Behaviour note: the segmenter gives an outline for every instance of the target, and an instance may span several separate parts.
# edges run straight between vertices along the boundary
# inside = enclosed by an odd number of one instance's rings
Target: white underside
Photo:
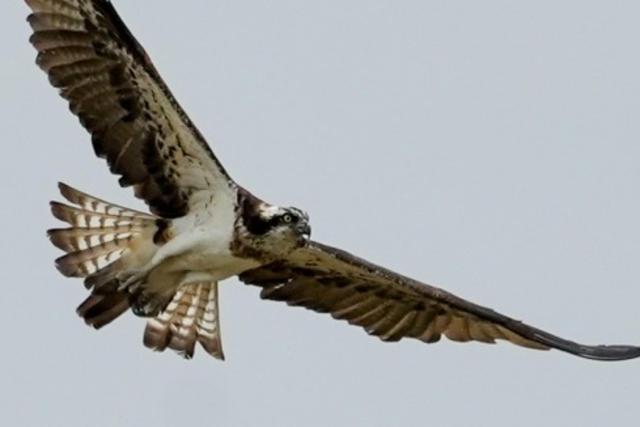
[[[229,246],[234,237],[234,224],[236,219],[233,204],[229,203],[220,203],[214,207],[212,202],[206,209],[199,209],[184,217],[173,220],[173,230],[174,235],[168,242],[159,248],[147,266],[143,267],[143,273],[148,273],[148,285],[159,290],[168,290],[185,284],[220,281],[239,274],[249,269],[257,267],[261,264],[253,260],[235,257],[231,252]]]

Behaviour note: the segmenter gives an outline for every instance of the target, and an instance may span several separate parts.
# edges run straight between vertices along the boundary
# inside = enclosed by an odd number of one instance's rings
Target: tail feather
[[[107,243],[81,250],[69,253],[56,259],[55,261],[56,267],[62,274],[68,277],[85,277],[105,267],[115,260],[119,259],[126,248],[127,242],[119,244],[115,241]]]
[[[63,184],[59,184],[60,192],[71,205],[51,201],[52,214],[57,218],[69,224],[69,228],[52,229],[47,232],[52,244],[67,253],[56,260],[56,266],[63,275],[73,277],[83,277],[85,285],[92,292],[76,310],[89,326],[98,329],[108,324],[131,308],[135,314],[149,318],[144,335],[144,345],[159,352],[169,348],[188,358],[193,357],[198,342],[207,353],[219,359],[224,359],[219,325],[218,292],[218,282],[185,283],[177,287],[176,293],[172,294],[174,288],[160,290],[145,282],[146,278],[128,283],[141,267],[147,264],[162,243],[155,243],[155,238],[160,229],[158,217],[119,206],[88,195]]]
[[[94,228],[76,228],[50,229],[48,232],[48,237],[55,246],[62,250],[69,252],[83,250],[115,241],[117,244],[121,240],[129,238],[136,230],[130,226],[113,226],[111,227],[101,227],[101,234],[97,234]]]
[[[54,245],[67,253],[56,260],[56,266],[63,275],[70,277],[84,277],[87,288],[92,289],[92,293],[77,309],[78,314],[84,318],[86,323],[96,328],[100,328],[112,321],[130,308],[135,296],[126,290],[119,289],[116,275],[128,266],[122,263],[127,254],[135,252],[135,257],[140,258],[144,247],[140,242],[152,242],[152,234],[156,229],[154,216],[112,204],[79,191],[60,182],[59,189],[63,197],[74,206],[56,202],[51,202],[52,213],[56,218],[69,224],[69,228],[52,229],[48,231],[48,236]],[[150,250],[154,249],[151,243]]]
[[[59,189],[62,196],[71,203],[78,206],[87,211],[111,216],[115,216],[120,218],[125,217],[132,217],[140,219],[148,219],[155,220],[154,216],[149,214],[131,209],[105,201],[77,190],[63,183],[59,183]]]
[[[57,218],[70,224],[70,228],[49,230],[48,235],[53,244],[68,253],[56,260],[56,266],[63,275],[71,277],[85,277],[97,272],[105,267],[121,258],[137,237],[155,228],[155,217],[151,215],[121,207],[83,193],[60,182],[59,187],[61,194],[76,207],[57,202],[51,202],[52,213]]]
[[[99,212],[74,206],[70,206],[53,200],[50,204],[53,216],[58,219],[80,228],[102,228],[111,227],[117,224],[122,229],[127,225],[138,226],[148,218],[140,217],[135,217],[127,215],[122,216]]]
[[[195,350],[195,346],[198,341],[207,353],[219,359],[224,360],[219,324],[218,295],[218,285],[216,281],[207,283],[187,284],[181,286],[163,312],[154,318],[148,320],[144,335],[144,345],[156,351],[164,351],[167,347],[188,358],[192,358]]]

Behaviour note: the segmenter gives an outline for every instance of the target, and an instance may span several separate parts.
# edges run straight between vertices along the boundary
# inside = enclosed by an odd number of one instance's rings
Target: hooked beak
[[[303,222],[299,224],[298,223],[297,230],[300,236],[302,236],[305,241],[309,240],[311,233],[311,229],[310,225],[306,222]]]

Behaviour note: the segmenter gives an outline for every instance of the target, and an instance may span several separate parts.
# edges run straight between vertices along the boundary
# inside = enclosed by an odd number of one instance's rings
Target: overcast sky
[[[567,338],[590,344],[640,344],[640,1],[384,1],[380,0],[154,1],[117,0],[115,6],[232,176],[259,196],[275,203],[298,206],[310,212],[314,237]],[[198,351],[194,360],[185,361],[171,353],[153,353],[142,346],[143,320],[129,314],[99,332],[86,327],[74,310],[87,293],[79,280],[62,278],[52,264],[61,253],[46,240],[45,229],[61,225],[50,215],[47,202],[56,197],[56,181],[64,181],[112,202],[143,208],[130,191],[120,189],[102,161],[94,158],[89,138],[34,64],[35,52],[28,43],[27,7],[18,0],[0,5],[0,91],[2,210],[0,329],[0,426],[255,426],[574,426],[632,425],[640,420],[640,361],[596,363],[558,352],[537,352],[509,345],[403,342],[388,345],[330,317],[258,299],[259,290],[230,279],[220,287],[225,363]]]

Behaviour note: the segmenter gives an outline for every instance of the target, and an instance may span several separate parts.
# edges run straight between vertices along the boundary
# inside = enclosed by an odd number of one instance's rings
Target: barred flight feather
[[[61,183],[58,188],[65,199],[76,206],[71,206],[56,202],[51,203],[52,212],[55,217],[70,224],[70,228],[48,230],[48,235],[54,245],[68,253],[56,260],[56,266],[63,275],[71,277],[85,277],[98,271],[119,259],[137,237],[148,234],[155,229],[155,220],[154,216],[115,205],[81,192]]]
[[[144,335],[144,346],[157,351],[163,351],[168,347],[186,358],[193,358],[196,342],[199,342],[206,352],[219,359],[224,360],[219,324],[218,295],[218,282],[202,282],[204,283],[182,285],[175,294],[173,298],[162,313],[154,318],[148,320]]]

